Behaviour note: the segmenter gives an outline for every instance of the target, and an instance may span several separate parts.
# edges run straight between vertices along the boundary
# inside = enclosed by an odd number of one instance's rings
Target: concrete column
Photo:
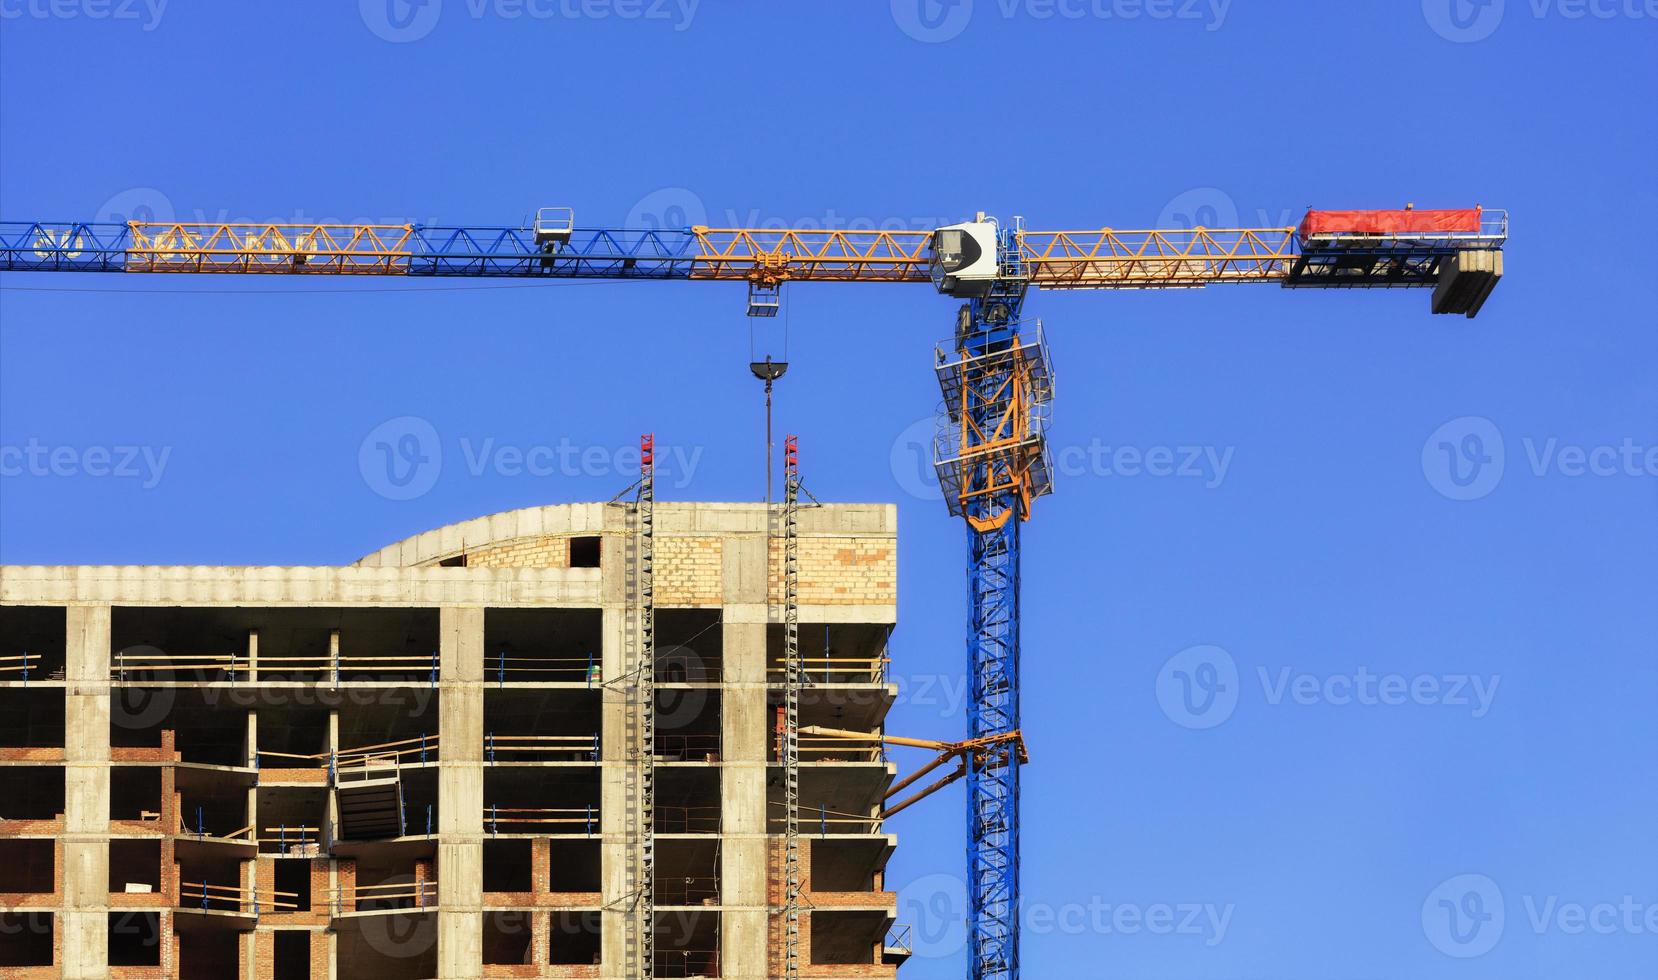
[[[443,607],[440,611],[440,767],[439,776],[438,911],[437,953],[439,977],[469,980],[482,977],[482,934],[483,734],[483,649],[484,609],[476,607]]]
[[[62,842],[64,911],[61,917],[63,976],[69,980],[109,977],[107,940],[110,778],[110,672],[111,610],[110,606],[68,606],[66,659],[65,824]]]
[[[770,614],[766,593],[768,573],[767,539],[759,537],[727,538],[723,544],[723,595],[722,748],[721,789],[723,847],[721,853],[722,901],[722,974],[733,980],[764,980],[768,975],[769,918],[767,848],[767,759],[771,725],[766,700],[766,625]]]
[[[618,680],[625,672],[627,611],[620,601],[610,603],[608,594],[603,613],[602,671],[606,685],[601,694],[601,770],[600,774],[601,884],[604,911],[601,915],[601,977],[624,978],[628,932],[634,920],[628,899],[627,870],[629,859],[627,789],[627,731],[628,691]],[[614,577],[619,584],[623,573],[623,559],[618,550],[615,562],[607,551],[604,562],[606,585]]]

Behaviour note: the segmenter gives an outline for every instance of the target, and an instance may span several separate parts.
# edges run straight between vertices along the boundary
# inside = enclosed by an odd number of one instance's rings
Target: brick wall
[[[805,537],[799,543],[799,602],[810,605],[865,604],[892,604],[896,602],[896,544],[890,537]],[[772,603],[783,602],[783,541],[773,538],[770,542],[770,586]]]
[[[567,567],[569,563],[568,537],[547,535],[520,539],[493,545],[467,552],[467,563],[469,567],[505,568],[530,568]]]
[[[801,602],[809,604],[893,604],[896,600],[896,545],[891,536],[807,536],[800,541]],[[655,545],[658,601],[669,605],[714,606],[721,602],[723,540],[717,536],[659,536]],[[560,568],[569,566],[569,535],[542,535],[488,546],[466,553],[469,567],[496,568]],[[782,601],[782,540],[774,537],[770,542],[772,602]]]

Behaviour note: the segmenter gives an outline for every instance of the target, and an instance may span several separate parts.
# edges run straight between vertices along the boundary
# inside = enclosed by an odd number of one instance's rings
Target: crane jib
[[[745,281],[769,288],[789,282],[935,282],[933,231],[872,229],[567,229],[555,239],[533,227],[299,223],[135,222],[0,222],[0,271],[40,271],[492,277]],[[1291,287],[1439,287],[1449,259],[1472,251],[1499,252],[1507,235],[1505,212],[1420,212],[1424,217],[1456,214],[1458,221],[1387,218],[1408,212],[1316,212],[1299,228],[1013,231],[1021,274],[1030,285],[1053,289],[1178,288],[1237,282],[1274,282]],[[1464,259],[1457,268],[1491,271]],[[1344,220],[1358,231],[1334,230]]]

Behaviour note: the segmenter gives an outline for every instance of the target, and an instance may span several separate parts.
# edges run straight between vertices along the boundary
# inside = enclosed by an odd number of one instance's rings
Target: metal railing
[[[653,958],[657,978],[711,978],[720,976],[719,955],[718,950],[658,949]]]
[[[438,903],[438,884],[435,878],[422,881],[391,882],[372,885],[354,885],[337,888],[330,895],[335,917],[343,913],[347,904],[351,906],[350,911],[382,911],[414,908],[419,909],[435,908]]]
[[[721,892],[721,884],[718,876],[671,876],[658,873],[655,882],[655,897],[658,905],[674,905],[685,906],[718,904]]]
[[[659,735],[654,739],[656,759],[672,762],[690,762],[717,761],[721,751],[721,737],[715,734],[684,734],[680,735]]]
[[[721,808],[717,806],[664,806],[659,804],[656,808],[655,829],[658,833],[717,834],[721,831]]]
[[[883,940],[883,949],[890,953],[895,953],[906,956],[911,955],[913,951],[912,936],[912,927],[908,925],[894,925],[887,932]]]
[[[118,650],[112,659],[111,677],[121,683],[148,680],[176,679],[184,671],[203,675],[195,680],[239,682],[261,675],[273,675],[262,679],[280,679],[299,674],[326,676],[336,685],[341,679],[374,681],[376,677],[360,675],[375,673],[402,682],[423,676],[435,687],[438,679],[439,658],[435,649],[430,655],[364,656],[337,654],[301,655],[261,655],[254,659],[232,652],[228,654],[168,654]],[[205,677],[215,673],[223,676]]]
[[[508,655],[506,651],[498,651],[496,655],[486,657],[485,672],[492,675],[498,687],[503,687],[507,681],[522,682],[585,682],[589,688],[600,686],[602,682],[602,668],[591,651],[582,657],[541,657],[518,655]]]
[[[597,805],[575,808],[506,807],[486,805],[482,811],[486,831],[495,837],[501,833],[558,836],[578,835],[591,837],[599,831],[599,814]]]
[[[257,889],[213,884],[203,881],[180,881],[178,908],[234,912],[258,916],[263,911],[300,911],[297,893],[273,890],[266,892],[263,902]]]
[[[836,683],[858,683],[877,684],[884,683],[890,658],[883,656],[874,657],[801,657],[800,662],[809,680],[815,683],[831,684]],[[782,658],[771,660],[767,670],[769,684],[780,686],[786,673]]]
[[[598,761],[600,746],[599,733],[588,735],[511,735],[486,732],[485,743],[486,760],[493,765],[498,761]]]

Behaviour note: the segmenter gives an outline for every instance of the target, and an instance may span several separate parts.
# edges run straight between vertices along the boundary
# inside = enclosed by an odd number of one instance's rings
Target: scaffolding
[[[634,595],[637,620],[637,661],[630,671],[632,683],[627,715],[630,732],[629,827],[634,840],[629,850],[629,879],[634,927],[628,931],[629,975],[647,980],[656,976],[655,921],[655,815],[656,693],[654,580],[653,572],[654,514],[654,437],[648,433],[641,438],[641,473],[636,504],[638,533],[635,544]]]
[[[798,467],[798,438],[790,434],[785,441],[785,482],[782,520],[784,541],[783,570],[784,676],[783,680],[784,728],[781,749],[786,812],[784,845],[785,889],[783,908],[784,939],[783,948],[783,977],[787,980],[797,980],[799,975],[800,913],[801,882],[799,861],[800,757],[800,689],[805,676],[800,661],[798,594],[798,501],[800,486]]]

